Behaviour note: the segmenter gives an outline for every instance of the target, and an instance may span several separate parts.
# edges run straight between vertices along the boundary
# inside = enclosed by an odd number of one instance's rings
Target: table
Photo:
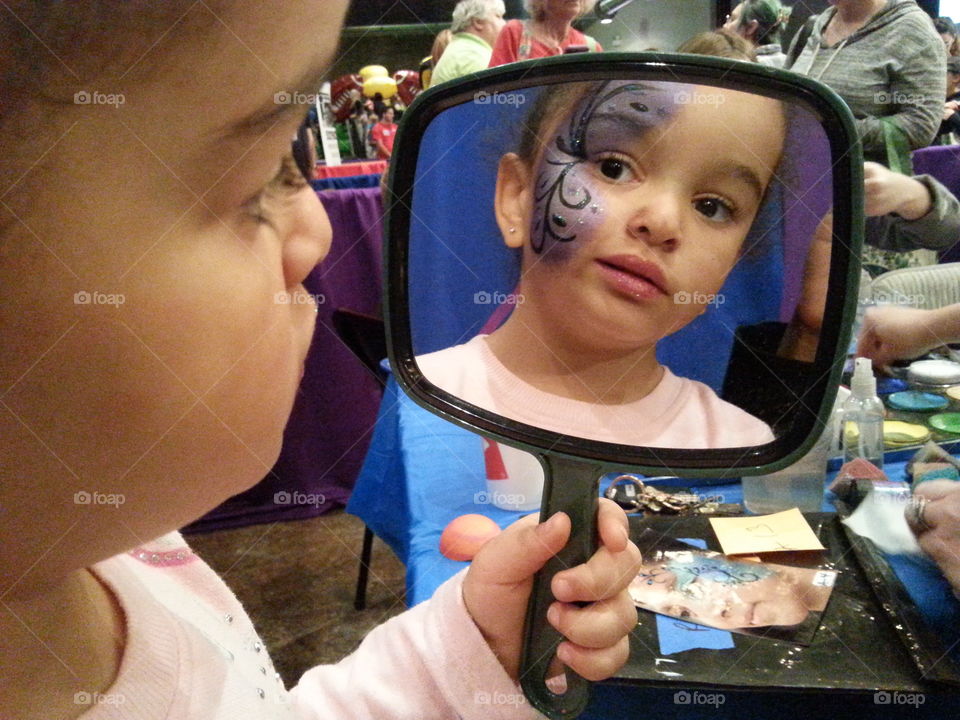
[[[317,165],[316,170],[316,179],[323,179],[337,177],[346,177],[356,175],[382,174],[386,170],[388,163],[384,160],[366,160],[362,161],[349,162],[339,165],[332,166],[324,165]]]
[[[318,192],[333,228],[332,247],[326,259],[311,272],[303,285],[320,300],[316,329],[295,404],[284,433],[283,446],[277,463],[258,485],[234,497],[183,530],[187,532],[206,531],[263,522],[311,517],[346,504],[366,452],[380,401],[379,384],[333,331],[332,314],[340,306],[370,314],[379,314],[381,295],[382,204],[379,188]]]
[[[438,585],[467,565],[441,556],[438,549],[441,531],[453,517],[468,513],[483,513],[504,527],[524,515],[483,504],[485,482],[480,438],[420,408],[389,380],[369,453],[347,508],[390,545],[407,567],[407,603],[412,606],[430,597]],[[960,706],[958,695],[926,695],[924,705],[881,708],[870,695],[848,693],[830,694],[830,701],[811,708],[811,693],[793,695],[758,691],[724,691],[724,706],[720,709],[710,705],[684,707],[682,717],[775,717],[793,711],[804,717],[835,717],[841,708],[843,717],[887,717],[938,718],[956,715],[944,708]],[[676,686],[648,688],[609,682],[597,685],[585,718],[677,717]],[[915,597],[923,603],[927,600],[921,588],[930,586],[912,561],[903,561],[901,569]],[[722,496],[724,502],[739,502],[743,497],[738,483],[705,487],[704,492]],[[956,626],[960,616],[954,603],[953,614],[938,619]],[[888,470],[893,475],[902,470],[904,458]]]

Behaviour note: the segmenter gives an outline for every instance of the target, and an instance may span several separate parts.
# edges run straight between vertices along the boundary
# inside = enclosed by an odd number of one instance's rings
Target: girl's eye
[[[244,204],[244,211],[260,224],[267,224],[271,223],[270,213],[265,209],[265,204],[268,199],[294,194],[309,185],[291,154],[284,157],[277,173],[256,195]]]
[[[617,157],[607,157],[599,160],[599,171],[603,176],[616,182],[624,182],[632,180],[635,177],[633,172],[626,161]]]
[[[730,222],[733,218],[735,209],[729,202],[717,197],[707,197],[694,200],[694,206],[697,211],[709,220],[719,223]]]

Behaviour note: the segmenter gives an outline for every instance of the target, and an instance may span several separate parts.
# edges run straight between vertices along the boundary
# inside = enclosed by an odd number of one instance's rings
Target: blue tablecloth
[[[468,564],[447,559],[438,552],[442,529],[455,517],[469,513],[485,514],[504,528],[526,513],[504,511],[487,504],[481,438],[420,408],[399,389],[392,377],[382,403],[370,449],[346,510],[359,517],[394,550],[407,567],[407,603],[412,606],[429,598],[439,585]],[[676,717],[681,704],[683,718],[741,716],[747,718],[768,718],[792,710],[806,717],[834,717],[840,707],[845,717],[895,717],[928,718],[956,717],[960,711],[947,712],[946,707],[960,708],[960,698],[955,693],[941,697],[927,694],[921,707],[905,704],[907,698],[890,696],[889,708],[862,694],[831,694],[832,701],[811,706],[811,694],[797,695],[752,691],[724,691],[724,706],[695,705],[695,696],[689,694],[690,704],[674,698],[676,687],[644,688],[612,682],[596,686],[590,706],[583,718]],[[960,609],[934,567],[915,558],[891,558],[891,564],[930,623],[960,626]],[[722,496],[723,502],[742,502],[740,483],[702,487],[703,493]],[[891,479],[903,479],[906,455],[893,456],[886,469]],[[823,510],[833,510],[826,497]]]

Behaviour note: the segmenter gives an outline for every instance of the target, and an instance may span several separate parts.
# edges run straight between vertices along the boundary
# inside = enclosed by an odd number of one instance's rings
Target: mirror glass
[[[430,382],[475,406],[530,425],[569,436],[651,448],[727,448],[763,445],[787,434],[799,416],[818,412],[806,394],[824,371],[813,372],[817,354],[833,354],[818,341],[827,293],[831,245],[821,223],[833,204],[832,148],[817,113],[804,103],[710,85],[622,78],[616,80],[563,82],[499,92],[478,92],[436,113],[422,134],[411,196],[407,279],[412,347],[420,371]]]

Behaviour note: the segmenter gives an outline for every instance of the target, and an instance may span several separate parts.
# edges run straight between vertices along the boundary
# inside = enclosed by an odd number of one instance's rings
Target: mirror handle
[[[526,617],[520,672],[521,685],[527,698],[535,708],[553,720],[574,718],[584,711],[589,699],[590,682],[566,667],[567,691],[561,694],[554,693],[546,684],[547,675],[558,645],[563,638],[546,620],[547,610],[554,600],[550,585],[552,578],[557,572],[586,562],[598,548],[597,516],[601,467],[593,461],[555,456],[538,455],[545,475],[540,521],[544,521],[559,511],[566,512],[571,521],[571,536],[565,547],[545,564],[544,568],[535,575]]]

